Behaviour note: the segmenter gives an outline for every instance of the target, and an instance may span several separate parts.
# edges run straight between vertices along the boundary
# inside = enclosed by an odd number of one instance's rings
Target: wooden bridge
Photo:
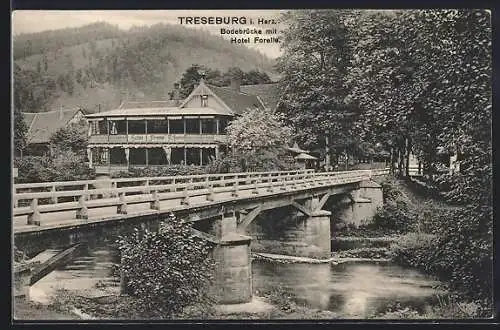
[[[155,226],[170,213],[192,223],[192,232],[214,243],[213,257],[216,261],[215,279],[213,284],[214,296],[220,303],[234,303],[249,302],[252,296],[251,243],[259,222],[253,220],[264,211],[289,206],[293,207],[272,219],[278,224],[296,211],[305,215],[302,220],[283,229],[284,247],[290,255],[327,260],[331,253],[331,212],[322,209],[331,195],[345,194],[349,196],[352,203],[359,203],[352,211],[352,217],[360,217],[360,210],[372,214],[382,202],[381,187],[369,179],[375,176],[388,174],[388,169],[378,170],[360,170],[340,172],[315,172],[311,170],[293,171],[237,173],[160,177],[130,178],[25,184],[13,185],[13,220],[14,246],[27,255],[35,255],[41,251],[58,247],[67,249],[32,274],[21,274],[19,282],[23,293],[33,283],[55,267],[58,262],[75,254],[79,245],[84,246],[88,240],[106,236],[115,238],[118,232],[131,230],[139,226]],[[126,279],[122,278],[122,290],[126,289]]]
[[[386,174],[388,169],[380,170],[361,170],[341,172],[316,172],[312,170],[269,172],[257,172],[157,177],[130,178],[22,184],[16,184],[13,188],[13,230],[15,235],[22,233],[33,232],[51,229],[85,225],[93,223],[140,216],[182,211],[216,205],[266,199],[278,196],[294,194],[319,188],[327,188],[350,185],[369,179],[373,176]]]

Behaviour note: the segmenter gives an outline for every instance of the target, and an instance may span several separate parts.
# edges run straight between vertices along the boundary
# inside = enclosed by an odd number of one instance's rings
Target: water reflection
[[[289,292],[299,301],[306,301],[310,307],[337,312],[345,318],[352,318],[367,317],[383,311],[390,305],[399,303],[403,306],[421,307],[430,301],[437,292],[433,287],[437,282],[413,270],[387,264],[361,264],[357,263],[337,265],[321,264],[283,264],[254,261],[253,265],[254,281],[254,287],[259,290],[268,290],[280,287]]]

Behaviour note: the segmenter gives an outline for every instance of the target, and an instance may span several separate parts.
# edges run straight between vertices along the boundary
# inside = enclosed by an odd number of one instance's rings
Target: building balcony
[[[91,135],[89,138],[89,144],[126,144],[130,143],[153,144],[188,144],[192,143],[209,144],[223,144],[227,143],[228,139],[227,135],[209,134],[132,134],[124,135],[117,134],[119,135]]]

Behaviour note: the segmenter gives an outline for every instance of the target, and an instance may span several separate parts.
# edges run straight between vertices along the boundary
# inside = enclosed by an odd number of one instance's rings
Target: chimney
[[[180,87],[179,83],[175,83],[174,86],[173,95],[172,93],[172,98],[175,102],[175,103],[176,106],[180,105]]]

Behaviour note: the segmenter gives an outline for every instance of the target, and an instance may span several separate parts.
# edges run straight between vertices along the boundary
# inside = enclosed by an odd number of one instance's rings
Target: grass
[[[79,317],[68,310],[66,311],[59,310],[55,308],[50,306],[46,306],[38,303],[27,301],[20,299],[15,299],[14,303],[13,318],[16,320],[79,320]]]
[[[452,296],[447,296],[437,295],[438,304],[434,305],[429,305],[424,308],[424,311],[419,312],[419,311],[409,308],[396,308],[381,314],[372,316],[372,318],[383,319],[477,319],[484,318],[485,312],[480,305],[474,302],[463,302]]]

